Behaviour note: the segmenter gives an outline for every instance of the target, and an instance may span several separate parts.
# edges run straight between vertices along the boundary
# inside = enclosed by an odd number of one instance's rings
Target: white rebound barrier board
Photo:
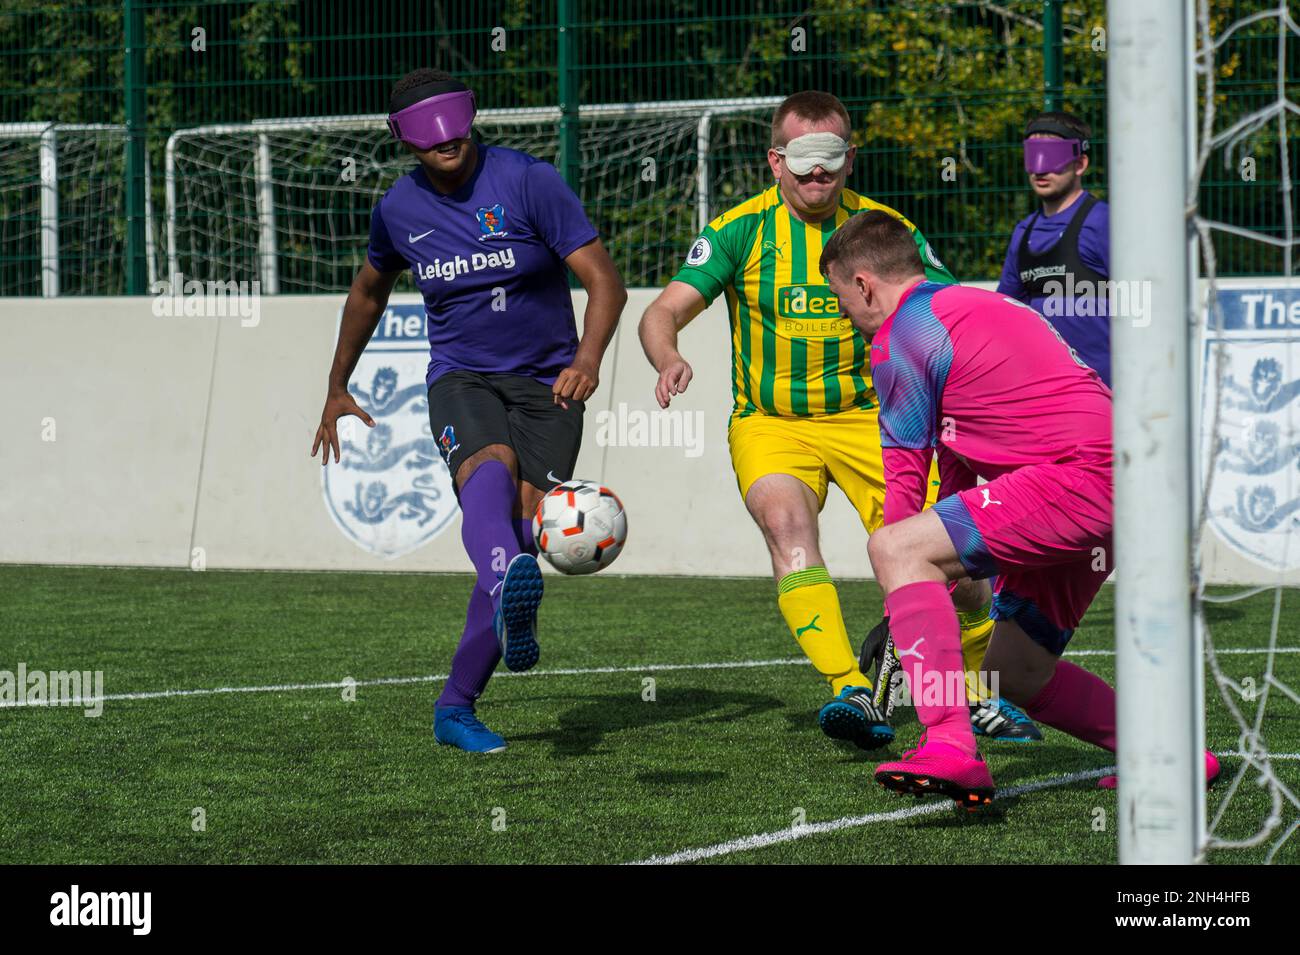
[[[150,298],[0,299],[0,399],[8,412],[6,441],[0,443],[0,562],[230,568],[334,570],[470,571],[460,543],[459,519],[436,448],[437,432],[423,434],[423,331],[418,300],[396,295],[380,332],[352,379],[390,430],[377,437],[361,424],[352,429],[352,468],[331,464],[328,486],[309,450],[320,413],[344,295],[264,296],[257,318],[157,317]],[[629,543],[613,569],[617,573],[768,576],[766,548],[740,500],[727,449],[726,430],[731,404],[730,333],[721,299],[683,331],[680,346],[696,372],[690,389],[663,415],[652,396],[655,377],[637,342],[636,323],[658,290],[634,289],[602,368],[600,388],[588,405],[577,476],[599,480],[620,494],[629,515]],[[870,576],[863,526],[838,489],[832,489],[822,519],[823,551],[832,574],[843,579]],[[1276,583],[1278,571],[1216,538],[1206,555],[1213,582]],[[1278,352],[1283,388],[1300,373],[1288,350],[1300,342],[1300,307],[1295,318],[1264,330]],[[1221,282],[1228,289],[1276,287],[1262,279]],[[1300,288],[1272,292],[1289,302],[1300,301]],[[1274,408],[1265,415],[1274,424],[1292,421]],[[1300,571],[1287,569],[1282,580],[1300,585]],[[1276,428],[1242,434],[1271,440]],[[574,307],[580,319],[586,296],[577,292]]]

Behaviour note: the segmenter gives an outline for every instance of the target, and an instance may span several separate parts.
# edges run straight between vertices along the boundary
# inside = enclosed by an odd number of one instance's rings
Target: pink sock
[[[920,721],[926,728],[927,743],[942,742],[955,747],[973,758],[977,754],[966,697],[964,666],[961,651],[958,620],[945,583],[925,581],[905,585],[888,596],[885,602],[894,643]]]
[[[1063,659],[1058,664],[1052,677],[1040,692],[1026,707],[1026,712],[1033,719],[1111,752],[1116,750],[1116,695],[1114,689],[1099,677]]]

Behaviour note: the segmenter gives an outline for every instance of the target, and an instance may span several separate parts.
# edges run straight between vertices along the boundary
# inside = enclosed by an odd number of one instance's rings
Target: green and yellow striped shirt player
[[[875,209],[894,215],[911,230],[931,281],[956,282],[917,227],[896,210],[844,188],[835,216],[818,223],[805,223],[791,214],[775,185],[718,216],[699,234],[675,280],[691,285],[710,303],[725,291],[732,334],[734,417],[759,413],[782,416],[822,415],[875,406],[865,342],[839,313],[838,303],[817,267],[823,247],[834,231],[855,213]]]
[[[733,406],[726,437],[739,493],[765,540],[778,590],[777,603],[791,634],[834,695],[818,713],[819,727],[831,738],[850,740],[866,750],[886,745],[894,736],[883,708],[889,680],[873,685],[850,642],[837,592],[821,553],[819,519],[831,484],[839,486],[869,535],[882,524],[885,487],[876,395],[870,378],[869,345],[839,312],[839,302],[818,268],[823,249],[838,229],[859,213],[878,209],[905,224],[915,241],[921,265],[932,282],[956,282],[920,232],[904,215],[845,187],[856,156],[849,113],[838,97],[809,89],[788,96],[775,111],[766,161],[775,184],[715,218],[694,241],[680,270],[645,311],[638,331],[647,357],[658,374],[654,398],[663,409],[687,389],[695,373],[678,346],[680,332],[712,302],[725,293],[731,333]],[[988,618],[989,588],[981,582],[962,581],[952,594],[962,629],[963,663],[970,673],[979,671],[994,623]],[[939,476],[932,462],[930,501],[938,494]],[[983,705],[975,686],[971,702]]]

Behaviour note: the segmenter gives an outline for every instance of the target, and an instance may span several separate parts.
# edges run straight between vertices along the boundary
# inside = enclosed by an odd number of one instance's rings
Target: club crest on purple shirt
[[[505,210],[501,203],[497,203],[489,207],[481,207],[476,210],[476,216],[482,233],[486,236],[503,236],[509,234],[504,231]]]
[[[456,449],[454,432],[436,441],[430,427],[425,377],[429,353],[422,304],[392,304],[383,316],[349,383],[349,392],[376,423],[371,429],[352,416],[340,420],[340,461],[321,468],[322,492],[327,511],[336,526],[354,544],[378,558],[394,559],[414,551],[440,534],[452,521],[458,509],[448,469],[440,458]]]

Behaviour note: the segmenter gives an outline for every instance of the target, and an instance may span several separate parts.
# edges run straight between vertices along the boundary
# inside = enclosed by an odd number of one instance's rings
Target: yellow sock
[[[973,703],[993,695],[979,677],[996,622],[989,618],[990,603],[979,610],[968,613],[958,612],[958,617],[961,630],[961,644],[968,691],[968,700]]]
[[[815,667],[829,683],[833,694],[838,694],[844,686],[871,687],[870,681],[860,671],[857,658],[850,645],[836,590],[825,567],[817,566],[788,574],[779,581],[778,603],[783,616],[800,647]]]

